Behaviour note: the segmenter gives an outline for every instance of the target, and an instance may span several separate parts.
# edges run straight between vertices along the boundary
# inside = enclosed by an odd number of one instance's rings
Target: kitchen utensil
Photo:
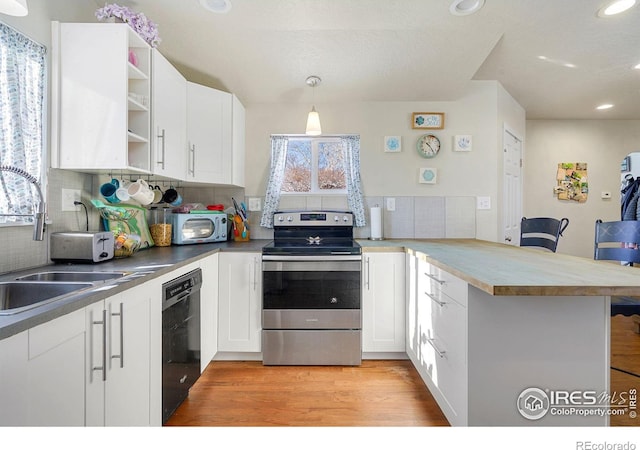
[[[126,183],[123,181],[120,185],[116,191],[116,196],[121,202],[125,202],[129,200],[130,200],[130,196],[128,192],[128,186],[124,184]]]
[[[180,206],[182,203],[182,198],[178,191],[172,187],[170,187],[170,188],[166,190],[163,196],[162,201],[169,204],[173,206]]]

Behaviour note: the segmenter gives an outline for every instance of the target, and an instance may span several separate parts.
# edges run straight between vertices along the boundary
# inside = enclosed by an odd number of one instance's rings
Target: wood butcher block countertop
[[[536,296],[590,296],[615,295],[640,296],[640,268],[623,267],[617,262],[601,261],[549,252],[541,250],[472,239],[435,239],[433,240],[393,240],[373,241],[359,240],[364,252],[389,251],[407,251],[448,272],[462,279],[475,287],[492,295],[509,296],[525,295]]]

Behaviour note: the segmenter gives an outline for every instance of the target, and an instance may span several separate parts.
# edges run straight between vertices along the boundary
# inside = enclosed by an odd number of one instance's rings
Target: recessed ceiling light
[[[212,12],[221,14],[226,13],[230,10],[232,6],[230,0],[199,0],[200,4],[206,9]]]
[[[612,108],[615,105],[611,104],[603,104],[596,107],[597,110],[604,110]]]
[[[607,17],[615,15],[623,12],[631,8],[636,4],[636,0],[616,0],[611,2],[610,2],[598,10],[597,15],[599,17]]]
[[[451,14],[459,16],[469,15],[475,13],[483,7],[485,0],[454,0],[450,6],[450,10]]]

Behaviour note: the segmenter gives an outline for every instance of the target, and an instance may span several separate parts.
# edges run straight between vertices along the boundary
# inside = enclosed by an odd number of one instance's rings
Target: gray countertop
[[[515,295],[548,296],[573,295],[579,296],[628,295],[640,296],[640,273],[637,268],[624,267],[605,261],[595,261],[588,259],[472,239],[396,240],[373,241],[364,239],[359,241],[365,254],[371,252],[411,252],[472,285],[492,295]],[[17,277],[41,271],[53,270],[104,271],[122,271],[133,272],[130,276],[109,283],[108,295],[112,295],[166,274],[217,252],[258,252],[271,240],[251,240],[247,242],[230,242],[153,248],[141,251],[128,258],[116,259],[96,264],[55,264],[0,275],[0,281],[13,280]],[[17,314],[0,316],[0,340],[106,298],[105,290],[96,287]]]
[[[156,278],[218,252],[258,252],[271,240],[251,240],[246,242],[231,242],[163,247],[155,247],[140,251],[130,257],[110,260],[96,264],[51,264],[35,268],[7,273],[0,275],[0,281],[11,281],[22,276],[45,271],[90,271],[94,272],[115,271],[132,272],[129,276],[89,288],[50,303],[11,315],[0,315],[0,339],[3,339],[91,304],[110,296]]]

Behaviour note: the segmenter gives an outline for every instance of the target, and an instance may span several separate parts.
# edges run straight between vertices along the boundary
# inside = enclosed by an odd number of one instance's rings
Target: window
[[[45,96],[45,77],[46,71],[45,60],[46,48],[5,24],[0,23],[0,165],[16,167],[26,172],[38,180],[42,180],[42,167],[44,144],[44,129],[43,125]],[[31,217],[2,216],[2,214],[25,215],[33,215],[34,207],[39,201],[29,181],[13,173],[0,171],[0,223],[20,224],[31,221]]]
[[[346,194],[345,155],[342,142],[336,138],[291,138],[288,144],[284,178],[281,192],[288,194],[298,193],[311,194]]]
[[[366,226],[363,197],[360,185],[360,139],[358,135],[342,135],[334,138],[324,137],[313,138],[283,135],[271,135],[271,162],[269,178],[266,189],[264,206],[260,226],[273,228],[273,214],[277,210],[282,193],[293,194],[337,193],[346,194],[349,209],[354,213],[356,227]]]

